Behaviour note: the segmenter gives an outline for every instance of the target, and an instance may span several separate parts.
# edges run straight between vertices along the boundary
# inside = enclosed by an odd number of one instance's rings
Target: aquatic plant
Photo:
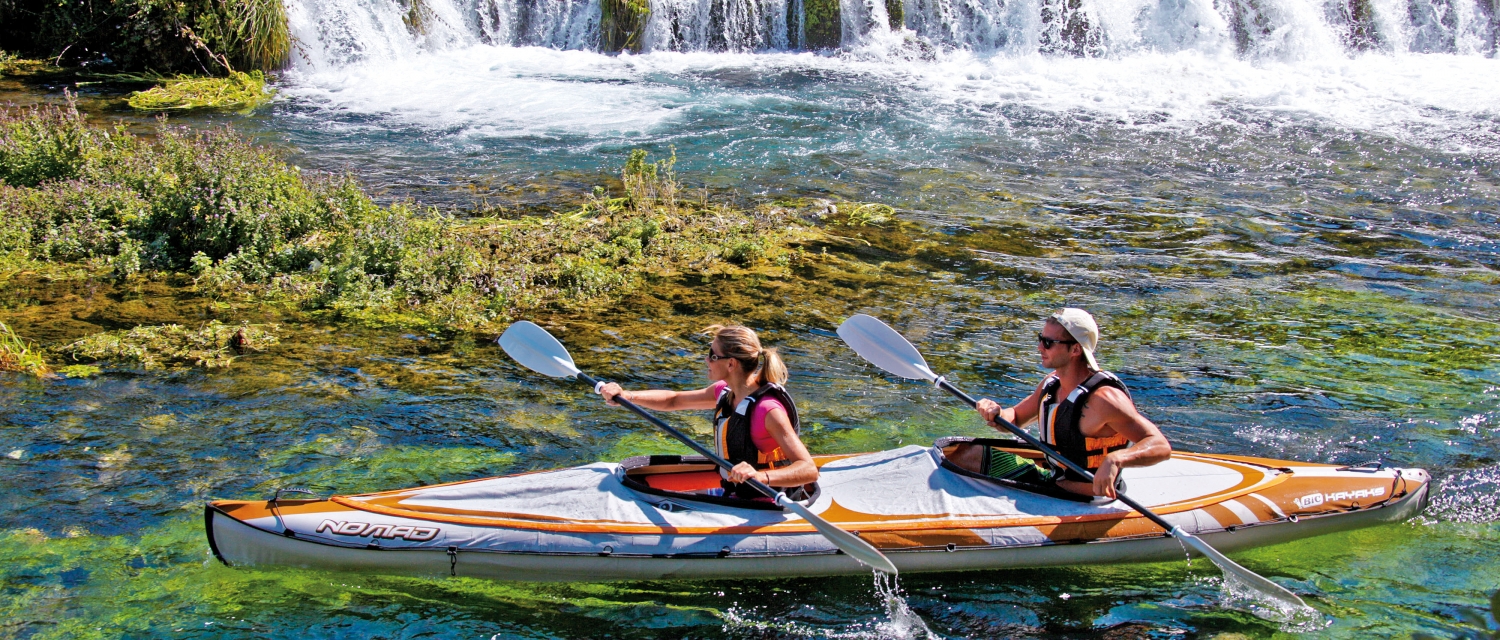
[[[238,354],[261,350],[278,342],[275,325],[230,325],[214,320],[196,330],[177,325],[140,326],[126,331],[111,331],[92,335],[61,347],[57,351],[76,361],[103,361],[137,365],[145,369],[164,368],[170,366],[198,366],[208,368],[221,368],[230,365]]]
[[[0,321],[0,372],[6,371],[26,373],[36,376],[46,376],[51,372],[50,368],[33,346],[20,338],[4,323]]]
[[[259,70],[248,73],[233,71],[226,77],[207,77],[179,76],[169,79],[150,89],[132,93],[126,101],[132,108],[147,111],[210,109],[249,111],[268,102],[274,93],[267,90],[264,76]]]

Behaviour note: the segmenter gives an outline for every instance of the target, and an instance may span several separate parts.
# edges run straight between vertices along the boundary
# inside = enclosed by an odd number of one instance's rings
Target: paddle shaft
[[[1049,457],[1091,481],[1094,479],[1094,475],[1086,469],[1061,455],[1041,441],[1012,423],[997,415],[995,422],[1038,449]],[[1170,534],[1175,527],[1158,515],[1121,492],[1117,492],[1117,499],[1132,508],[1163,528]],[[939,377],[936,385],[973,407],[977,406],[977,401],[950,383],[945,378]]]
[[[727,471],[734,467],[729,462],[639,406],[620,396],[616,396],[612,401],[627,408],[657,426],[701,455],[707,458],[718,466]],[[753,478],[747,478],[745,483],[769,497],[776,499],[781,492]],[[594,388],[601,382],[582,372],[578,372],[577,377]]]

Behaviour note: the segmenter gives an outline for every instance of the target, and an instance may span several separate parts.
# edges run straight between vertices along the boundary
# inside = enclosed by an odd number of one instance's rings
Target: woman
[[[803,499],[820,473],[798,435],[799,428],[795,406],[782,385],[787,380],[787,370],[776,350],[763,348],[755,332],[746,327],[713,325],[704,331],[713,336],[706,359],[710,386],[694,391],[649,390],[627,391],[615,383],[607,383],[598,391],[612,407],[617,396],[649,409],[668,411],[673,410],[712,409],[716,451],[734,466],[728,472],[720,471],[726,494],[751,499],[765,497],[744,483],[749,477],[773,487],[788,487],[787,494],[794,499]]]

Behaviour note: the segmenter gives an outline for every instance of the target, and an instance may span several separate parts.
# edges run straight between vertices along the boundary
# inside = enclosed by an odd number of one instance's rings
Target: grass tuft
[[[41,377],[49,375],[51,370],[39,353],[34,350],[33,346],[20,338],[4,323],[0,321],[0,371],[19,372]]]
[[[227,77],[205,77],[179,76],[165,81],[156,87],[131,94],[127,101],[132,108],[144,111],[180,111],[204,109],[248,111],[267,103],[275,93],[267,89],[264,75],[259,70],[248,73],[234,71]]]

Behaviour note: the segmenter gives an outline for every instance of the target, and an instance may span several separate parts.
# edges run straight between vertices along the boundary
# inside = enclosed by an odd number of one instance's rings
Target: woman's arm
[[[665,411],[701,409],[712,409],[718,400],[713,386],[691,391],[649,390],[626,391],[619,384],[611,382],[605,384],[599,392],[610,406],[620,406],[613,401],[618,396],[643,407],[654,410]]]
[[[810,454],[791,425],[785,409],[775,406],[767,412],[765,418],[765,428],[791,462],[789,465],[773,469],[756,470],[751,464],[744,462],[737,464],[728,475],[731,482],[742,482],[749,477],[753,477],[773,487],[801,486],[816,481],[819,476],[819,472]]]

